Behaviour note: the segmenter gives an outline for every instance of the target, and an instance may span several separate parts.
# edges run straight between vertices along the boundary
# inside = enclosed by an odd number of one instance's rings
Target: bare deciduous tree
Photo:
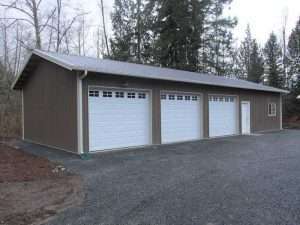
[[[10,19],[17,20],[26,22],[31,25],[34,31],[35,35],[35,47],[39,49],[43,48],[42,47],[42,38],[41,34],[47,25],[54,14],[56,10],[56,8],[51,9],[49,13],[45,16],[40,16],[45,14],[40,12],[40,8],[43,1],[44,0],[10,0],[9,2],[7,3],[0,3],[0,7],[4,7],[7,10],[14,10],[20,14],[21,15],[10,18],[7,19]]]

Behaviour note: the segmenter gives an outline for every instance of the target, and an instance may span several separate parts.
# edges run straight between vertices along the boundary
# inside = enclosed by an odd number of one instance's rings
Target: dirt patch
[[[58,177],[62,175],[61,173],[53,173],[53,171],[57,165],[53,164],[49,160],[29,154],[19,150],[0,144],[0,155],[1,153],[0,162],[0,183],[8,182],[31,181]]]
[[[53,163],[46,159],[28,154],[22,151],[0,144],[0,151],[1,155],[0,160],[0,224],[7,225],[39,224],[44,221],[54,216],[59,212],[67,208],[80,203],[83,197],[80,177],[68,172],[61,166]]]

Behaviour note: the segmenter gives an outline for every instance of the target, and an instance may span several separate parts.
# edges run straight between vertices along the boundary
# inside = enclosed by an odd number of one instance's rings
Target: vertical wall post
[[[21,113],[22,113],[21,117],[22,119],[21,118],[22,122],[21,120],[22,126],[22,140],[26,139],[25,138],[25,130],[24,125],[25,127],[24,122],[24,95],[23,91],[24,93],[23,87],[21,92],[22,104],[21,102],[22,106],[22,110]]]
[[[283,119],[282,104],[282,94],[280,94],[280,128],[282,131],[283,127]]]
[[[77,140],[78,152],[79,154],[83,154],[83,130],[82,105],[82,80],[79,73],[77,73]]]

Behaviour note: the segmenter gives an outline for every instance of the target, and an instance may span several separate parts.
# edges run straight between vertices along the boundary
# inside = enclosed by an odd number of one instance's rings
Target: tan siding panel
[[[54,64],[45,61],[41,61],[24,86],[24,123],[25,133],[24,138],[26,140],[41,144],[51,146],[73,152],[77,152],[77,143],[76,94],[76,77],[73,72],[68,71]]]

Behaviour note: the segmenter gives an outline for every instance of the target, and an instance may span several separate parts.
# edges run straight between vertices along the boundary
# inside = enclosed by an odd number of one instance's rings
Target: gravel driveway
[[[244,136],[149,148],[140,151],[136,150],[93,155],[92,160],[84,161],[66,154],[48,150],[44,148],[27,144],[22,144],[29,151],[44,155],[53,160],[62,161],[67,167],[83,176],[85,185],[86,199],[81,207],[69,209],[48,224],[63,225],[118,225],[144,224],[151,225],[169,224],[176,225],[196,224],[203,225],[263,225],[293,225],[300,224],[300,130],[288,130],[283,132],[270,133],[259,136]]]

